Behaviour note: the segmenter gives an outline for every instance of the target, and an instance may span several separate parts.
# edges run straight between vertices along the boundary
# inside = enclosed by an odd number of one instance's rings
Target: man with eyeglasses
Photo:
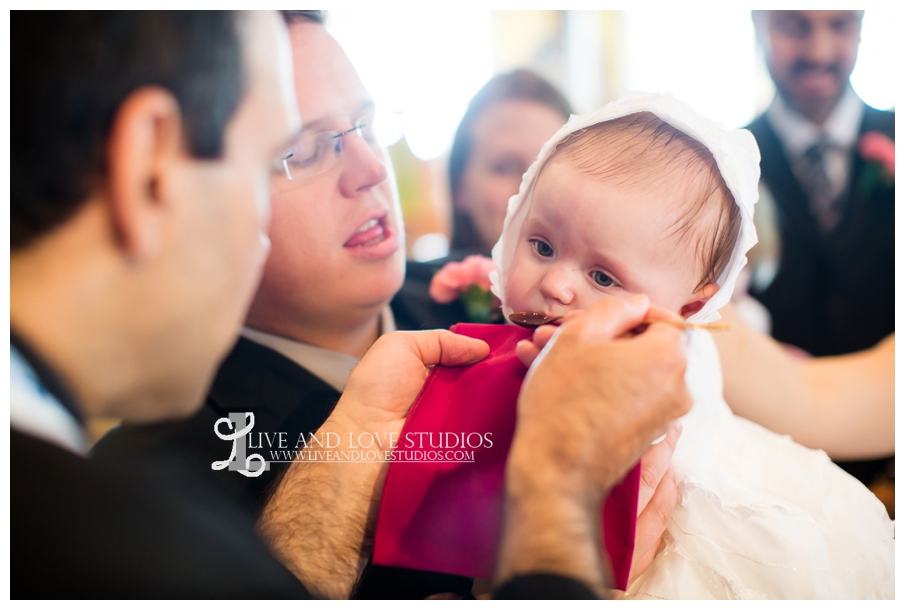
[[[228,420],[231,412],[254,413],[254,443],[269,460],[270,439],[286,437],[288,449],[295,449],[298,440],[322,429],[350,379],[350,372],[379,337],[397,329],[445,328],[464,318],[458,306],[436,306],[427,295],[428,270],[420,267],[407,281],[402,215],[383,135],[388,132],[351,63],[323,25],[318,11],[284,12],[292,45],[297,99],[305,123],[301,135],[277,160],[271,176],[272,221],[269,229],[272,248],[238,342],[219,369],[202,410],[188,421],[144,426],[125,425],[103,438],[93,451],[94,457],[109,463],[142,462],[176,446],[185,452],[182,466],[215,480],[240,505],[248,506],[266,533],[287,504],[317,501],[294,476],[297,466],[273,460],[267,469],[248,477],[227,468],[212,472],[212,463],[227,460],[231,445],[215,432],[219,420]],[[468,597],[472,579],[452,576],[368,566],[356,589],[358,597],[417,598],[447,593]],[[648,538],[654,549],[671,510],[669,489],[656,487],[669,462],[666,454],[655,469],[650,514],[661,515]],[[347,595],[353,583],[339,581],[316,594]],[[365,539],[362,560],[368,559],[369,547]]]
[[[240,504],[247,504],[260,516],[289,463],[274,462],[260,475],[248,478],[228,469],[212,473],[211,463],[227,458],[230,446],[215,434],[215,423],[233,412],[254,413],[254,433],[285,434],[294,450],[297,438],[316,432],[334,409],[352,369],[379,336],[398,329],[445,328],[460,320],[458,306],[436,306],[416,280],[410,279],[411,288],[392,300],[403,285],[406,271],[404,225],[386,146],[402,133],[392,116],[381,117],[347,57],[322,25],[323,15],[317,11],[284,12],[292,45],[297,97],[305,125],[299,137],[279,156],[271,176],[272,219],[269,230],[272,248],[238,342],[217,373],[203,409],[189,421],[151,426],[123,426],[107,435],[92,451],[97,458],[118,463],[126,457],[144,460],[154,448],[185,445],[190,464],[222,485]],[[358,593],[364,597],[424,597],[439,593],[470,594],[472,579],[373,567],[369,567]]]

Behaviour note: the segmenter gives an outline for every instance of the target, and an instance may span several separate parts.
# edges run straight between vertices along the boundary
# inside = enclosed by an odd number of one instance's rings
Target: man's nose
[[[379,184],[386,180],[388,174],[384,157],[388,153],[384,150],[367,142],[360,134],[350,134],[344,137],[343,158],[339,161],[344,165],[340,179],[340,190],[343,195],[350,198]]]
[[[811,33],[804,42],[803,51],[804,59],[817,66],[824,67],[834,63],[835,59],[835,53],[836,37],[830,28],[824,27],[816,27]]]
[[[541,281],[540,290],[546,302],[551,305],[555,306],[559,305],[564,306],[570,305],[574,302],[576,293],[574,284],[577,271],[566,267],[556,267],[548,272]],[[552,311],[550,313],[557,313]]]

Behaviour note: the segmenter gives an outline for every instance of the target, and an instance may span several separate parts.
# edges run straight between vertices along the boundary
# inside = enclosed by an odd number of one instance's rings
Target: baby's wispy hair
[[[739,231],[741,216],[733,196],[725,182],[710,151],[701,143],[649,112],[641,112],[596,124],[568,135],[556,148],[547,163],[553,162],[557,157],[566,157],[578,170],[622,186],[671,187],[685,190],[688,205],[672,226],[669,236],[676,235],[682,239],[693,238],[703,277],[695,290],[716,281],[729,262]]]

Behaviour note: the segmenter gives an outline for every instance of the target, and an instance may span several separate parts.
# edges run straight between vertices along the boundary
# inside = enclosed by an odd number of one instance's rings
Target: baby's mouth
[[[387,239],[389,233],[386,226],[387,213],[385,211],[381,216],[372,218],[361,225],[349,239],[345,242],[344,247],[366,247],[378,244]]]

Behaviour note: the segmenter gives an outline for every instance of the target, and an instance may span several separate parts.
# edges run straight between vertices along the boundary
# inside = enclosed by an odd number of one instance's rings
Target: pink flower
[[[490,284],[489,273],[497,269],[491,259],[478,255],[467,256],[462,262],[449,262],[438,272],[433,276],[429,290],[430,297],[439,303],[449,303],[455,301],[461,293],[474,284],[485,290],[490,290]]]
[[[865,159],[879,162],[890,176],[894,176],[895,169],[894,152],[895,145],[893,140],[881,133],[877,132],[868,132],[861,137],[858,143],[858,148],[861,155]]]

